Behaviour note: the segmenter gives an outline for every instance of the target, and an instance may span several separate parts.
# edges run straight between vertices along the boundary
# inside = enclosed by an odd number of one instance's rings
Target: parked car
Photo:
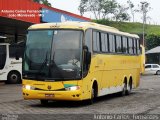
[[[156,64],[145,64],[145,74],[155,74],[160,75],[160,65]]]

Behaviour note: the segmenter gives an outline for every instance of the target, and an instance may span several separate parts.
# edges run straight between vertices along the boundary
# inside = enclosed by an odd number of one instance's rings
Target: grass
[[[135,34],[142,34],[143,29],[143,25],[144,24],[140,23],[135,22],[137,23],[125,22],[117,22],[105,20],[93,20],[94,22],[105,25],[111,26],[116,28],[120,30],[120,31],[127,32]],[[149,24],[145,25],[145,34],[156,34],[160,35],[160,25],[147,25]]]

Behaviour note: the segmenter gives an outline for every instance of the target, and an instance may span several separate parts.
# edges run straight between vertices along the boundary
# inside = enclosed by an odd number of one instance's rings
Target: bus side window
[[[85,46],[89,47],[88,48],[88,51],[91,52],[92,50],[92,42],[91,44],[92,36],[92,29],[88,29],[85,34],[85,41],[84,42]]]
[[[0,70],[4,68],[6,62],[6,58],[7,54],[5,53],[7,53],[6,49],[6,45],[0,45]]]
[[[127,41],[127,37],[124,37],[123,35],[122,40],[122,45],[123,43],[122,47],[123,46],[122,50],[124,54],[127,54],[128,52],[128,46]]]
[[[16,49],[15,45],[9,45],[9,58],[15,58]]]
[[[138,54],[142,53],[140,49],[140,46],[139,39],[136,39],[137,43],[137,54]]]
[[[122,47],[121,40],[121,36],[117,35],[116,35],[116,52],[118,53],[122,53]]]
[[[101,46],[102,52],[109,52],[108,45],[108,34],[106,33],[101,33]]]
[[[84,56],[83,61],[83,76],[86,76],[88,72],[90,66],[91,58],[92,44],[92,29],[88,29],[85,34],[85,37],[83,49]]]
[[[100,39],[99,32],[95,32],[94,30],[93,35],[93,51],[95,52],[99,52],[100,50]]]
[[[106,52],[106,48],[105,39],[105,34],[103,33],[101,33],[101,42],[102,46],[101,44],[102,48],[102,52]]]
[[[133,40],[134,48],[134,54],[137,54],[137,45],[135,37]]]
[[[112,53],[115,53],[115,40],[114,35],[110,34],[109,35],[109,44],[110,50],[108,50]]]
[[[132,38],[127,39],[130,41],[128,41],[129,45],[129,54],[133,54],[133,42]]]

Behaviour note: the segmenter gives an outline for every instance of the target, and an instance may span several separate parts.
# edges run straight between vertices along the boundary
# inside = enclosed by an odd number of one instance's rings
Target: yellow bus
[[[94,23],[90,22],[64,22],[62,23],[46,23],[33,25],[29,27],[27,37],[26,46],[24,54],[23,65],[23,95],[24,99],[36,99],[41,101],[41,104],[45,104],[52,100],[59,101],[57,100],[79,101],[86,100],[92,103],[95,99],[97,97],[119,92],[123,95],[127,95],[131,92],[132,88],[135,88],[139,86],[140,74],[140,50],[139,37],[136,35],[122,32],[115,28]]]

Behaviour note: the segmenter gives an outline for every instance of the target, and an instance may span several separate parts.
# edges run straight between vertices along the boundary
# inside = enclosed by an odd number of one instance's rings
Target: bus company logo
[[[47,88],[49,89],[47,90],[51,90],[51,88],[52,88],[49,84]]]

